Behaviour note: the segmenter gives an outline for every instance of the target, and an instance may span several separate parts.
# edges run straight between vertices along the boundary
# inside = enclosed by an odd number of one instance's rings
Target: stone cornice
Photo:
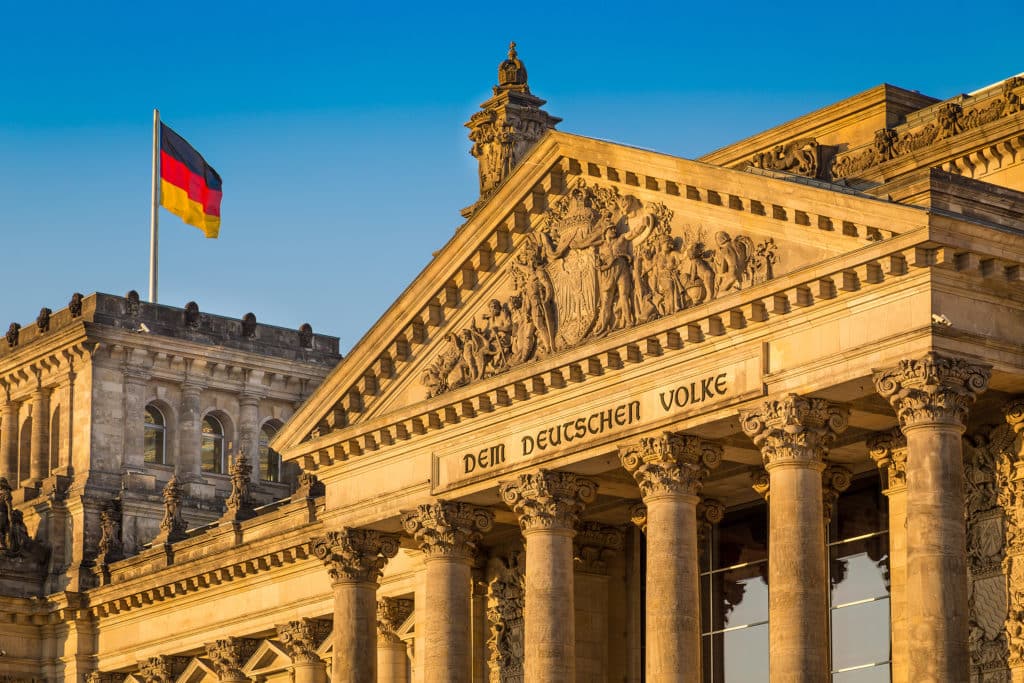
[[[1004,251],[1011,247],[1012,236],[957,222],[961,234],[949,229],[925,228],[839,256],[676,315],[632,328],[627,332],[585,344],[574,351],[520,367],[499,375],[291,447],[291,458],[302,456],[303,469],[323,467],[418,437],[451,425],[499,411],[506,406],[568,388],[591,377],[600,376],[702,343],[726,341],[730,334],[754,328],[768,336],[775,321],[790,324],[801,309],[841,302],[864,295],[873,295],[874,288],[935,267],[984,280],[995,277],[1014,284],[1024,278],[1024,249],[1018,254]],[[993,243],[989,249],[979,250],[975,241],[987,236]]]

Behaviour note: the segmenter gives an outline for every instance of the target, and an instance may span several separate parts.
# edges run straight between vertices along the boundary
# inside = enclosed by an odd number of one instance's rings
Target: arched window
[[[144,419],[144,461],[148,463],[166,464],[166,421],[160,410],[151,405],[146,407]]]
[[[225,472],[224,461],[225,450],[224,445],[224,429],[220,421],[212,416],[208,416],[203,419],[202,428],[201,459],[203,471],[214,473],[221,473]]]
[[[261,428],[259,438],[259,459],[260,479],[267,481],[277,482],[281,481],[281,457],[276,451],[269,447],[269,443],[278,430],[271,424],[266,424]]]

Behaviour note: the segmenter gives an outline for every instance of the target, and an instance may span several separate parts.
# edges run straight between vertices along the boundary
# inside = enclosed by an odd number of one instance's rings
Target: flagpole
[[[158,303],[158,215],[159,193],[159,175],[158,171],[160,138],[159,131],[160,125],[159,110],[154,108],[153,113],[152,162],[151,228],[149,284],[149,302]]]

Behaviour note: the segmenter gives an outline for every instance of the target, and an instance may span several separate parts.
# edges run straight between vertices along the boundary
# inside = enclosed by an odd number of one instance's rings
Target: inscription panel
[[[763,392],[759,358],[747,358],[685,374],[651,386],[642,386],[632,393],[621,391],[609,393],[605,402],[583,409],[576,407],[562,410],[538,411],[538,415],[516,422],[509,428],[490,431],[476,440],[459,439],[461,446],[434,454],[434,493],[541,462],[586,445],[597,444],[646,426],[653,427],[666,420],[713,410]]]

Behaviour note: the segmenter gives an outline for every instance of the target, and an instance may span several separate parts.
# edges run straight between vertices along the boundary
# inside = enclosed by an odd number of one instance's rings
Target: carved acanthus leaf
[[[278,639],[294,663],[315,663],[321,661],[316,650],[331,631],[331,623],[327,621],[307,618],[304,618],[277,625]]]
[[[238,680],[247,678],[242,670],[249,659],[255,652],[259,644],[258,640],[246,638],[228,637],[205,644],[207,658],[221,680],[228,679]]]
[[[397,632],[412,613],[414,606],[414,601],[407,599],[383,597],[378,600],[377,607],[377,627],[378,637],[385,642],[396,643],[402,642]]]
[[[841,493],[848,489],[852,481],[853,474],[850,469],[839,465],[830,464],[822,471],[822,496],[824,520],[826,527],[831,520],[835,503]]]
[[[135,676],[144,683],[174,683],[178,677],[189,663],[190,658],[181,656],[158,655],[160,656],[151,657],[138,663],[139,669]]]
[[[890,430],[873,434],[865,441],[869,454],[879,471],[883,488],[887,495],[891,492],[905,489],[906,483],[906,470],[907,448],[906,437],[898,427]]]
[[[929,352],[924,358],[900,361],[896,367],[874,373],[875,388],[881,396],[889,400],[898,417],[903,431],[921,425],[944,424],[965,427],[969,410],[978,395],[987,388],[991,370],[989,366],[971,363],[963,359],[943,357]]]
[[[399,549],[399,536],[371,530],[355,528],[344,528],[336,531],[329,531],[323,536],[311,539],[311,551],[318,558],[323,561],[333,582],[377,583],[387,560],[395,556]]]
[[[624,538],[623,532],[619,528],[594,522],[581,522],[573,541],[574,558],[580,570],[588,573],[607,574],[607,561],[614,553],[622,550]]]
[[[645,500],[662,495],[698,495],[707,474],[721,463],[724,450],[721,446],[692,435],[667,432],[659,436],[642,438],[636,443],[619,448],[619,455],[622,465],[636,480]]]
[[[520,525],[524,532],[542,529],[574,529],[584,505],[596,499],[597,484],[592,480],[569,472],[542,470],[537,473],[520,475],[516,480],[500,483],[500,494],[503,501],[519,515]]]
[[[789,393],[782,398],[765,400],[757,409],[741,411],[741,425],[743,430],[761,450],[766,469],[784,463],[803,463],[809,465],[822,463],[835,439],[848,426],[849,412],[848,408],[817,398],[808,398]]]
[[[406,532],[416,538],[427,557],[460,557],[468,560],[472,558],[482,535],[493,528],[494,514],[489,510],[464,503],[441,501],[432,504],[420,505],[415,511],[403,514],[402,522]]]

